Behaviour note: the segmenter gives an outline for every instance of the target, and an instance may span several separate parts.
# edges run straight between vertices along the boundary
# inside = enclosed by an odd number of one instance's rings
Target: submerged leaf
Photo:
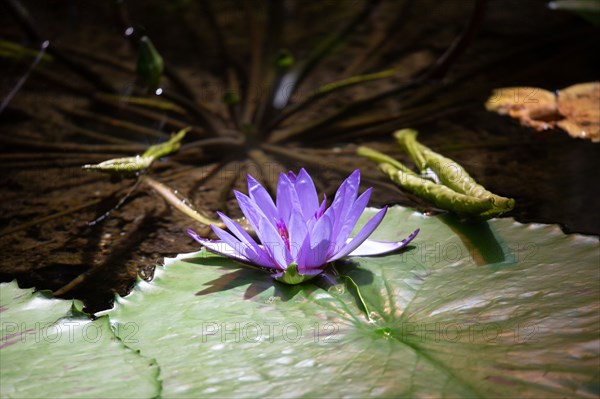
[[[91,170],[110,173],[125,174],[136,174],[140,171],[147,168],[157,159],[175,152],[180,148],[181,142],[187,133],[191,128],[188,127],[171,136],[171,138],[166,142],[151,146],[141,155],[130,157],[117,158],[104,161],[98,164],[92,164],[84,165],[83,169]]]

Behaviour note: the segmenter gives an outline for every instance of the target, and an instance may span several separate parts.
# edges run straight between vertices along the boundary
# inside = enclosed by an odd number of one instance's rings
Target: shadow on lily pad
[[[309,295],[318,288],[310,283],[291,286],[278,282],[271,278],[269,270],[254,266],[232,261],[226,258],[211,257],[209,258],[199,257],[197,258],[186,259],[187,262],[197,264],[203,266],[209,266],[218,267],[227,270],[234,268],[238,268],[238,270],[232,271],[206,283],[208,287],[200,291],[196,292],[195,296],[202,296],[209,295],[213,293],[225,291],[239,287],[249,285],[244,294],[244,300],[248,300],[253,298],[270,288],[274,288],[274,292],[273,296],[285,302],[294,298],[298,293],[303,292]]]

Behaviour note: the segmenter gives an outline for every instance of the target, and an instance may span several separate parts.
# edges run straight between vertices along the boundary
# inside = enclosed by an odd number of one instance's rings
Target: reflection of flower
[[[387,208],[382,209],[365,224],[355,237],[348,238],[367,205],[371,192],[371,187],[357,198],[360,179],[360,170],[354,171],[340,186],[330,207],[326,209],[326,198],[319,205],[317,193],[313,181],[305,170],[301,169],[297,176],[292,172],[279,176],[276,205],[265,189],[252,177],[248,176],[248,196],[234,190],[240,207],[262,244],[259,244],[238,224],[223,214],[218,214],[233,235],[216,226],[211,226],[214,232],[220,239],[215,241],[199,237],[193,230],[187,230],[191,236],[210,251],[221,254],[244,263],[248,263],[272,270],[275,279],[290,284],[296,284],[307,280],[321,273],[326,264],[346,256],[362,256],[383,254],[401,248],[407,244],[418,234],[418,229],[401,242],[383,242],[366,239],[377,227],[385,215]]]

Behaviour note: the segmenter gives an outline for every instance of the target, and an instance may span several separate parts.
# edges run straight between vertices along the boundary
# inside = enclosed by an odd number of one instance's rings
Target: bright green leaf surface
[[[15,282],[0,284],[0,323],[1,327],[0,348],[0,398],[61,398],[66,397],[91,398],[156,397],[161,390],[156,378],[159,369],[151,360],[144,358],[127,347],[115,337],[106,316],[92,322],[76,309],[72,309],[72,301],[55,299],[45,294],[19,289]],[[129,330],[134,330],[135,325],[128,325]]]
[[[203,252],[167,260],[151,283],[141,282],[130,296],[119,299],[115,309],[107,312],[122,340],[148,358],[154,358],[160,366],[164,397],[533,397],[597,397],[599,388],[598,362],[599,356],[599,247],[597,238],[563,234],[557,226],[520,224],[510,219],[495,219],[479,224],[464,225],[447,216],[429,218],[397,206],[391,209],[374,237],[387,240],[401,239],[418,227],[422,230],[411,246],[399,254],[372,258],[356,258],[337,267],[356,282],[371,313],[369,322],[352,293],[333,290],[329,293],[309,283],[291,287],[273,281],[265,273],[241,268],[229,260]],[[123,327],[137,325],[135,333]]]

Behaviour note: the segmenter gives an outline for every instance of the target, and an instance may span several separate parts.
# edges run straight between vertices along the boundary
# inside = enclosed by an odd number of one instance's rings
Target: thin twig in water
[[[53,143],[22,139],[0,135],[0,141],[15,146],[20,146],[28,148],[32,148],[43,149],[81,152],[102,153],[122,152],[127,153],[142,153],[148,147],[140,144],[123,145],[111,144],[85,144],[62,142]]]
[[[37,55],[27,70],[23,75],[17,82],[13,88],[4,98],[0,104],[0,114],[1,114],[28,79],[30,75],[42,59],[49,45],[49,41],[44,41],[41,45],[40,49]]]

